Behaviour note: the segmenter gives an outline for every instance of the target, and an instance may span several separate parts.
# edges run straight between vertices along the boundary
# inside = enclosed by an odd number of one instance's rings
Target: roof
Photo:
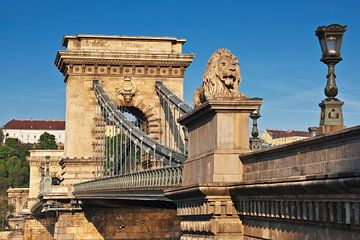
[[[19,120],[12,119],[12,120],[5,124],[3,128],[4,129],[13,129],[32,130],[65,130],[65,121],[47,120]]]
[[[276,130],[266,129],[266,130],[273,139],[281,138],[292,137],[310,137],[310,133],[306,131],[302,131],[286,130],[288,131],[280,130]]]

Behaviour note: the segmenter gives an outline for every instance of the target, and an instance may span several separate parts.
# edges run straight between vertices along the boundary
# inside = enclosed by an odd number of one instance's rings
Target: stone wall
[[[54,226],[56,220],[54,216],[49,216],[51,217],[45,217],[28,219],[25,221],[24,234],[24,240],[53,240]]]
[[[1,231],[0,234],[0,240],[7,240],[9,235],[13,232],[10,231]]]
[[[89,240],[102,240],[104,239],[94,226],[89,220],[85,218],[84,214],[81,212],[72,213],[70,212],[64,212],[59,214],[57,221],[55,225],[54,234],[54,239],[59,240],[72,240],[76,239]]]
[[[7,190],[8,196],[8,204],[11,204],[14,208],[13,212],[9,213],[15,217],[19,216],[25,212],[27,212],[28,204],[29,188],[11,188],[11,187]]]
[[[244,165],[244,181],[246,182],[257,181],[255,182],[279,179],[288,179],[294,177],[308,176],[315,175],[352,173],[360,171],[360,140],[358,136],[360,133],[360,127],[355,127],[344,130],[340,132],[319,136],[266,150],[240,156],[240,158]]]
[[[65,240],[82,239],[86,240],[119,239],[177,239],[180,235],[180,220],[176,215],[176,210],[174,209],[151,207],[142,207],[131,206],[127,207],[107,208],[98,207],[85,209],[85,212],[70,213],[60,213],[57,221],[55,225],[54,239]]]
[[[244,233],[245,239],[292,239],[296,240],[309,239],[323,240],[328,239],[357,239],[360,234],[360,126],[320,136],[309,139],[266,150],[241,155],[240,158],[244,165],[244,181],[233,186],[230,191],[239,215],[244,227]]]
[[[24,240],[23,234],[23,230],[17,229],[19,230],[5,231],[1,231],[0,234],[0,240]]]
[[[175,209],[162,208],[156,207],[149,207],[131,206],[132,207],[104,208],[94,208],[86,210],[86,218],[91,221],[104,238],[108,240],[115,239],[178,239],[180,236],[180,219],[177,215]]]
[[[26,219],[25,226],[23,230],[4,233],[0,234],[1,240],[16,240],[20,239],[27,240],[76,240],[95,240],[136,239],[179,239],[180,235],[180,219],[177,215],[175,209],[168,206],[164,207],[146,206],[140,203],[136,205],[124,205],[110,208],[98,207],[85,208],[85,212],[59,212],[55,215],[48,214]]]

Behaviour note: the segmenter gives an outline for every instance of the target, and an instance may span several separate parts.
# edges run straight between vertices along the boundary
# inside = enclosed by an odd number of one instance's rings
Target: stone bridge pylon
[[[71,185],[94,178],[99,162],[94,160],[103,146],[99,143],[97,127],[99,123],[97,110],[98,106],[92,86],[94,80],[98,80],[117,107],[122,108],[131,115],[142,121],[142,128],[152,138],[163,144],[170,140],[168,134],[163,130],[170,127],[165,120],[166,111],[162,108],[155,87],[156,82],[160,81],[172,92],[178,96],[183,96],[183,83],[185,70],[190,64],[194,58],[194,54],[183,54],[181,49],[186,40],[172,37],[141,37],[94,35],[66,35],[62,42],[66,50],[57,52],[55,64],[65,77],[66,91],[66,136],[64,157],[61,163],[64,169],[64,184]]]

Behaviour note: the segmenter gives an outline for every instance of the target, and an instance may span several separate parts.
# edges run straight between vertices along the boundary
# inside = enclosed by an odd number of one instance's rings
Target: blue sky
[[[346,126],[360,125],[360,78],[358,74],[360,50],[360,1],[307,1],[227,1],[192,1],[188,0],[174,1],[157,0],[129,1],[48,1],[44,0],[10,1],[1,0],[0,19],[0,78],[1,84],[0,107],[0,126],[13,118],[29,118],[40,119],[65,117],[65,87],[62,75],[53,64],[57,50],[62,50],[61,41],[64,34],[90,33],[95,34],[174,36],[187,39],[184,49],[185,53],[196,53],[196,58],[187,71],[184,85],[185,99],[188,103],[192,103],[193,90],[200,85],[207,60],[217,48],[228,48],[239,58],[243,79],[240,90],[250,97],[264,97],[264,103],[259,124],[260,128],[305,130],[310,126],[318,126],[320,111],[318,104],[324,97],[323,89],[326,82],[326,65],[320,62],[321,52],[319,44],[314,32],[317,26],[337,23],[349,26],[343,41],[342,54],[344,60],[337,65],[336,70],[339,93],[338,97],[345,102],[343,109]]]

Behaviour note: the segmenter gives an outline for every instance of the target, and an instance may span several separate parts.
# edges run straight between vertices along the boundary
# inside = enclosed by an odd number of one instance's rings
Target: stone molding
[[[196,215],[198,216],[203,215],[226,216],[235,216],[237,213],[233,204],[231,198],[226,197],[219,199],[201,199],[179,202],[177,204],[177,212],[179,216],[191,216]]]
[[[230,112],[234,113],[239,112],[248,112],[249,114],[253,111],[258,109],[261,105],[263,101],[261,98],[256,98],[234,97],[221,97],[214,99],[210,99],[205,102],[198,107],[189,112],[178,119],[178,122],[183,125],[188,125],[198,120],[200,117],[220,112]]]
[[[39,160],[31,160],[30,162],[29,160],[29,165],[32,166],[41,166],[42,164],[44,165],[46,164],[45,161]],[[59,166],[59,162],[58,160],[56,161],[51,161],[49,162],[49,166]]]
[[[182,187],[165,191],[165,196],[175,201],[177,205],[177,215],[182,217],[181,225],[181,229],[184,234],[181,239],[202,239],[208,237],[213,238],[214,235],[234,233],[241,235],[242,227],[238,217],[237,211],[229,194],[228,187],[220,185],[196,185],[192,186]],[[197,234],[199,238],[196,238]]]
[[[236,205],[240,216],[263,217],[277,219],[284,219],[306,221],[339,224],[356,225],[360,225],[360,203],[354,199],[345,200],[340,198],[339,200],[333,199],[325,199],[321,198],[315,199],[289,199],[284,198],[280,199],[247,199],[239,200]]]
[[[341,193],[352,194],[360,194],[360,172],[353,172],[355,173],[326,174],[320,175],[293,177],[284,179],[253,181],[249,181],[238,184],[230,190],[232,195],[243,196],[268,196],[278,194],[278,195],[293,194],[323,194],[332,195]]]
[[[114,76],[123,76],[130,75],[133,77],[183,77],[184,75],[184,70],[186,66],[179,66],[175,67],[171,66],[152,67],[148,65],[142,65],[138,66],[131,64],[126,65],[114,64],[101,65],[86,63],[71,63],[63,73],[65,75],[87,75],[91,76],[95,74],[107,76],[109,75]]]
[[[81,157],[79,158],[75,157],[71,158],[67,157],[65,157],[60,160],[59,164],[62,166],[66,164],[77,165],[84,165],[84,163],[92,163],[97,162],[97,161],[90,157],[88,158]]]
[[[138,75],[141,76],[166,76],[183,77],[184,73],[184,69],[190,65],[194,57],[194,54],[120,54],[122,53],[115,54],[103,53],[100,55],[96,52],[89,52],[59,51],[55,60],[55,64],[64,75],[73,74],[103,74],[107,75],[110,74],[115,75],[126,74],[134,76]]]

